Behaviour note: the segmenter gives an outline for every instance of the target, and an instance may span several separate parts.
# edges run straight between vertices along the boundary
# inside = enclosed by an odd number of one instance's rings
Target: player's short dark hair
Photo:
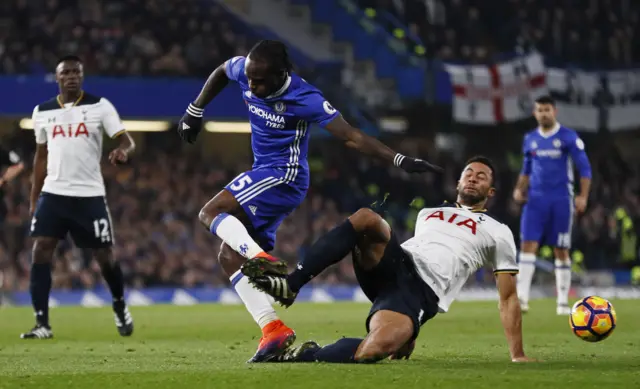
[[[57,62],[57,64],[68,61],[78,62],[82,64],[83,63],[81,59],[81,58],[76,55],[66,55],[61,57],[60,57]]]
[[[293,69],[293,65],[290,59],[286,45],[282,42],[274,40],[261,40],[250,50],[249,54],[252,60],[264,61],[274,70],[280,72],[285,71],[289,74]]]
[[[465,164],[465,166],[467,166],[472,163],[480,163],[485,165],[490,169],[492,177],[492,184],[495,183],[496,179],[496,171],[493,162],[487,157],[480,155],[479,155],[469,158]]]
[[[543,95],[535,99],[535,103],[540,104],[548,104],[553,106],[554,108],[555,106],[555,101],[551,96],[547,95]]]

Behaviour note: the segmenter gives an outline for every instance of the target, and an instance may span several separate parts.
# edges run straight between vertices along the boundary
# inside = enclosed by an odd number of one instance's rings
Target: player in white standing
[[[521,244],[518,283],[518,291],[521,301],[521,308],[524,312],[528,311],[530,289],[535,269],[536,256],[540,242],[554,248],[557,295],[557,315],[567,315],[571,312],[568,301],[571,282],[571,264],[569,250],[571,246],[571,240],[574,212],[582,213],[586,210],[591,183],[591,167],[585,149],[585,145],[576,132],[559,124],[556,119],[557,110],[553,99],[548,96],[542,96],[535,100],[534,114],[539,126],[525,136],[523,143],[523,167],[513,194],[514,200],[520,204],[524,204],[521,219]],[[580,175],[580,193],[574,197],[574,163]]]
[[[421,326],[438,313],[447,312],[451,304],[470,276],[485,264],[493,268],[499,292],[501,318],[508,344],[511,360],[515,362],[527,362],[522,343],[521,312],[516,290],[516,275],[518,271],[514,238],[509,228],[486,214],[485,204],[494,194],[494,168],[488,158],[476,157],[468,161],[458,182],[456,203],[421,210],[417,219],[414,237],[400,245],[390,227],[381,216],[369,209],[361,209],[316,242],[294,272],[285,277],[277,275],[271,270],[275,263],[257,258],[248,261],[242,268],[254,286],[269,294],[284,306],[291,306],[301,287],[330,266],[340,261],[354,249],[354,269],[361,288],[373,304],[366,322],[368,334],[365,338],[343,338],[333,344],[321,347],[314,342],[308,342],[278,358],[282,362],[310,362],[314,361],[340,363],[375,362],[388,357],[395,359],[408,358],[413,350]]]
[[[112,164],[126,163],[135,146],[134,141],[126,131],[114,106],[106,99],[85,93],[82,88],[84,74],[81,60],[75,56],[66,56],[59,61],[56,70],[56,78],[60,93],[54,98],[35,107],[33,114],[33,124],[37,146],[34,158],[33,177],[30,201],[30,211],[32,215],[31,234],[34,239],[30,284],[30,290],[37,323],[32,330],[20,336],[25,339],[47,339],[53,337],[48,314],[48,303],[52,282],[52,261],[57,243],[69,233],[78,247],[92,249],[93,257],[98,261],[104,278],[112,294],[116,326],[121,336],[130,336],[133,331],[133,320],[124,300],[124,284],[122,270],[113,253],[114,236],[113,227],[106,199],[106,192],[100,166],[103,136],[120,139],[120,145],[110,153],[109,159]]]

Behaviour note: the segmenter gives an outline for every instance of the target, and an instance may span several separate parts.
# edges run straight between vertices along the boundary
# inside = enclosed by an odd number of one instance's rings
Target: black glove
[[[192,102],[187,109],[186,113],[183,116],[178,123],[177,131],[181,139],[191,144],[195,142],[197,137],[203,126],[203,117],[204,109],[196,107]]]
[[[398,153],[394,159],[394,165],[401,168],[409,173],[420,173],[427,172],[442,173],[443,169],[426,161],[419,159],[408,157]]]

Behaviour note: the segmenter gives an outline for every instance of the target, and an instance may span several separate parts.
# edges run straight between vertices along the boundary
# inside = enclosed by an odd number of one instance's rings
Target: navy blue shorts
[[[378,265],[374,269],[365,270],[357,264],[357,260],[354,259],[354,267],[356,276],[362,290],[367,297],[373,304],[366,321],[366,328],[368,333],[370,320],[377,311],[386,310],[397,312],[410,317],[414,325],[414,333],[412,339],[417,338],[421,326],[438,313],[438,303],[439,299],[433,291],[419,276],[412,259],[401,247],[394,233],[392,233],[382,258]]]
[[[106,200],[103,196],[93,197],[74,197],[64,196],[43,192],[38,200],[36,208],[31,224],[31,237],[48,237],[62,239],[69,233],[78,248],[103,248],[112,246],[114,242],[112,223]]]

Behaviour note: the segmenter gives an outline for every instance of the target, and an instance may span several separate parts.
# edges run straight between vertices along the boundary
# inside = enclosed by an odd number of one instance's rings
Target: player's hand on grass
[[[177,130],[179,135],[182,140],[191,144],[195,142],[197,137],[203,126],[203,117],[204,109],[191,104],[190,104],[185,113],[178,123],[178,127]]]
[[[512,358],[512,362],[517,363],[540,362],[538,360],[524,356],[519,356],[521,357],[516,357]]]
[[[128,160],[128,155],[126,151],[122,149],[118,148],[115,148],[109,155],[109,159],[110,163],[114,165],[123,164],[127,162]]]
[[[580,195],[575,198],[575,208],[578,214],[581,214],[585,212],[587,205],[587,197],[582,195]]]
[[[424,160],[405,156],[398,153],[394,159],[394,165],[399,167],[409,173],[420,173],[427,172],[442,173],[443,169],[436,165],[430,163]]]
[[[514,201],[518,204],[524,204],[527,200],[526,194],[523,193],[523,191],[517,188],[516,188],[513,193],[513,197]]]

